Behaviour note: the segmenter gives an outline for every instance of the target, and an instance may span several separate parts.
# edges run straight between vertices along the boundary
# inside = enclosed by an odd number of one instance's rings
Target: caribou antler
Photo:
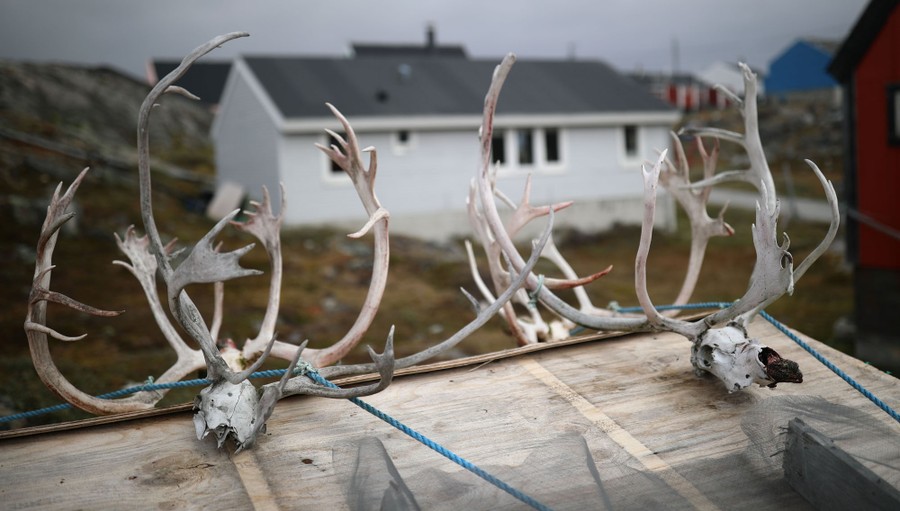
[[[756,106],[756,75],[743,63],[745,98],[741,105],[746,131],[744,135],[729,132],[723,138],[744,145],[751,163],[748,170],[728,172],[725,178],[707,177],[691,187],[707,187],[714,183],[734,179],[756,183],[760,196],[756,209],[756,221],[751,229],[757,257],[747,290],[744,295],[730,306],[692,322],[663,317],[653,305],[646,288],[646,267],[652,233],[656,187],[665,153],[651,170],[643,170],[645,213],[642,225],[642,236],[635,264],[635,286],[641,306],[653,328],[677,332],[692,341],[692,363],[698,373],[709,372],[721,379],[729,391],[740,390],[754,383],[773,387],[780,382],[802,382],[802,375],[796,363],[782,358],[772,349],[747,336],[746,326],[759,311],[785,294],[790,294],[801,272],[794,272],[792,255],[788,252],[789,240],[785,234],[783,243],[777,243],[777,224],[779,208],[774,185],[760,142]],[[800,265],[804,272],[827,248],[833,240],[840,222],[836,193],[817,166],[806,160],[822,185],[832,213],[829,230],[816,248]],[[692,130],[697,135],[723,135],[718,131]]]
[[[81,391],[65,378],[54,363],[49,348],[48,336],[63,341],[77,341],[83,339],[85,335],[74,337],[64,335],[48,327],[46,319],[47,302],[58,303],[89,314],[100,316],[113,316],[121,313],[93,308],[50,290],[51,273],[54,268],[52,258],[60,228],[75,215],[69,208],[76,192],[89,169],[85,168],[61,196],[61,183],[55,190],[37,243],[36,264],[32,287],[29,297],[24,327],[28,341],[33,363],[40,378],[50,390],[74,405],[93,413],[123,412],[150,408],[159,399],[146,393],[139,393],[125,399],[115,401],[96,398]]]
[[[691,245],[688,266],[681,289],[672,305],[683,305],[688,303],[697,284],[710,238],[717,236],[730,236],[734,234],[732,227],[725,222],[724,215],[727,205],[721,209],[716,218],[708,217],[707,206],[712,185],[697,187],[691,186],[689,165],[681,141],[675,133],[671,134],[677,157],[678,166],[667,158],[665,169],[660,172],[659,179],[668,192],[675,197],[688,217],[691,229]],[[708,180],[714,176],[718,159],[718,138],[712,151],[708,154],[701,137],[696,137],[697,147],[703,163],[704,179]],[[674,309],[669,315],[675,316],[678,311]]]
[[[237,210],[223,218],[192,248],[178,265],[173,264],[172,246],[163,244],[153,215],[149,161],[148,125],[152,108],[164,92],[190,94],[172,84],[185,73],[192,63],[219,45],[248,34],[234,33],[217,37],[191,52],[174,71],[165,77],[150,91],[139,112],[138,141],[141,212],[146,235],[139,238],[130,227],[123,237],[116,236],[117,244],[131,262],[115,261],[134,275],[143,289],[157,324],[177,356],[175,364],[154,381],[162,383],[179,380],[191,372],[205,367],[212,383],[198,398],[198,423],[208,424],[212,430],[235,433],[239,446],[251,440],[232,429],[245,427],[238,417],[228,419],[228,424],[219,423],[213,408],[253,409],[256,391],[247,380],[271,351],[283,358],[296,358],[303,348],[276,341],[274,331],[279,305],[282,265],[279,233],[284,211],[283,192],[281,212],[276,216],[272,212],[268,191],[263,189],[263,203],[252,203],[256,208],[245,222],[230,222],[237,228],[258,238],[270,256],[273,274],[266,313],[258,336],[245,344],[244,352],[224,356],[217,347],[211,331],[218,331],[221,320],[222,281],[260,273],[239,267],[238,260],[253,244],[225,254],[214,248],[214,240],[236,215]],[[68,210],[75,193],[85,176],[86,168],[61,196],[59,186],[51,202],[39,241],[34,282],[26,317],[25,328],[38,374],[52,390],[71,403],[91,413],[104,414],[150,408],[165,394],[161,391],[140,392],[128,398],[112,400],[98,399],[83,393],[62,376],[50,357],[47,336],[70,341],[82,338],[64,336],[46,326],[46,302],[53,301],[93,315],[114,315],[119,313],[93,308],[49,290],[53,251],[59,228],[75,214]],[[371,295],[364,306],[366,310],[346,338],[333,349],[323,350],[325,356],[311,357],[313,361],[332,363],[360,340],[380,300],[387,271],[387,212],[378,204],[373,192],[375,157],[369,172],[359,173],[358,155],[352,130],[337,110],[331,107],[351,135],[349,156],[331,155],[346,165],[371,216],[365,228],[352,236],[359,237],[374,224],[377,234],[377,262]],[[185,288],[196,282],[216,284],[216,304],[213,325],[208,328]],[[169,311],[177,323],[199,346],[199,350],[190,349],[169,319],[159,298],[156,275],[164,282]],[[384,382],[368,391],[376,391],[389,383],[393,368],[393,352],[389,345],[384,355],[373,355]],[[326,392],[331,397],[351,397],[360,394],[359,388]],[[228,406],[226,396],[235,398]],[[289,380],[282,388],[292,388]]]
[[[834,188],[812,162],[806,160],[822,185],[832,212],[831,225],[822,241],[794,272],[787,236],[779,245],[776,230],[779,209],[775,188],[759,136],[756,104],[757,78],[744,64],[745,100],[738,102],[744,117],[745,134],[704,128],[684,131],[698,136],[698,145],[704,165],[704,178],[697,182],[690,183],[687,162],[680,141],[675,139],[678,166],[667,160],[665,150],[651,170],[643,169],[645,210],[638,253],[635,262],[635,289],[645,317],[612,317],[575,309],[560,299],[534,275],[528,275],[524,282],[529,294],[563,318],[588,328],[621,331],[666,330],[679,333],[693,342],[692,361],[697,372],[711,372],[721,379],[730,391],[742,389],[754,382],[772,386],[779,382],[800,382],[803,378],[796,364],[782,358],[772,349],[748,338],[745,327],[759,311],[786,293],[792,292],[794,284],[831,243],[838,229],[839,215]],[[694,321],[679,320],[660,313],[654,306],[647,291],[646,270],[655,212],[657,184],[660,180],[682,205],[690,218],[693,238],[689,266],[676,303],[686,303],[695,287],[709,238],[734,232],[723,218],[724,209],[715,220],[707,215],[706,207],[711,186],[728,181],[752,182],[760,196],[752,232],[757,258],[747,291],[731,306]],[[494,115],[500,89],[516,58],[509,54],[497,68],[486,98],[481,135],[482,160],[475,186],[476,193],[470,196],[470,220],[490,257],[508,256],[515,271],[523,271],[524,263],[510,237],[526,220],[517,220],[504,227],[493,197],[502,197],[495,188],[495,177],[490,170],[490,144]],[[700,140],[702,136],[712,136],[740,144],[748,153],[750,168],[715,174],[718,146],[709,154]],[[532,215],[520,214],[513,217],[529,219]],[[491,274],[495,274],[497,264],[491,264]],[[661,174],[664,163],[668,171]]]
[[[495,69],[490,87],[485,97],[482,125],[480,129],[481,161],[475,180],[475,196],[480,217],[473,224],[483,224],[483,227],[476,227],[476,232],[482,230],[488,234],[491,243],[496,244],[496,250],[510,260],[513,270],[522,273],[526,262],[516,248],[509,230],[503,223],[495,199],[496,192],[495,177],[491,171],[491,144],[494,117],[501,89],[515,61],[515,56],[509,53]],[[634,330],[648,327],[646,318],[625,317],[594,314],[595,308],[591,307],[586,311],[576,309],[555,295],[553,289],[582,286],[604,275],[610,268],[587,277],[557,281],[553,279],[540,278],[532,273],[527,275],[524,286],[532,296],[558,316],[588,328],[600,330]],[[522,221],[517,221],[513,226],[521,225]],[[527,196],[523,204],[528,203]],[[526,215],[533,218],[538,215]]]
[[[326,154],[348,174],[370,219],[358,232],[348,235],[352,238],[359,238],[371,229],[374,234],[375,245],[372,276],[366,298],[356,321],[344,337],[328,348],[321,350],[310,350],[306,358],[317,367],[333,364],[342,358],[359,342],[373,321],[384,292],[388,275],[389,255],[388,227],[389,213],[381,205],[375,194],[374,187],[377,169],[377,153],[373,146],[361,150],[355,133],[346,118],[332,104],[326,104],[340,122],[347,136],[346,140],[333,131],[325,130],[339,143],[340,148],[333,145],[327,148],[319,144],[315,145]],[[367,170],[362,161],[362,152],[369,152],[369,164]]]
[[[525,272],[510,278],[506,290],[462,329],[437,346],[395,362],[393,350],[393,327],[388,335],[383,354],[369,350],[373,363],[320,369],[318,376],[310,374],[319,367],[334,363],[360,342],[378,309],[385,288],[388,269],[388,214],[373,193],[377,164],[374,148],[360,150],[356,135],[346,118],[335,107],[328,105],[347,133],[347,140],[330,131],[340,147],[318,147],[349,174],[369,217],[363,228],[349,236],[357,238],[372,230],[376,241],[372,281],[361,312],[347,334],[328,349],[310,350],[276,340],[275,328],[280,304],[283,262],[280,235],[285,207],[283,186],[280,211],[275,215],[268,190],[264,188],[262,202],[253,202],[246,221],[233,221],[237,210],[222,219],[176,263],[172,242],[164,246],[155,222],[151,199],[148,138],[150,113],[158,98],[166,92],[190,93],[172,85],[194,61],[218,45],[247,34],[235,33],[215,38],[187,55],[181,65],[152,89],[139,111],[138,140],[141,213],[146,234],[139,237],[132,226],[116,242],[130,262],[116,261],[139,281],[158,326],[177,356],[176,363],[155,381],[174,382],[205,366],[210,384],[196,397],[194,422],[199,439],[213,432],[221,445],[231,437],[239,450],[253,445],[281,396],[303,394],[332,398],[350,398],[376,393],[390,384],[395,367],[405,367],[423,361],[451,348],[490,319],[517,292],[549,240],[553,218],[525,267]],[[46,302],[57,302],[89,314],[114,315],[119,313],[93,308],[49,290],[53,251],[59,228],[75,214],[67,210],[86,173],[86,168],[62,196],[58,186],[41,232],[33,288],[30,296],[25,326],[38,372],[49,387],[69,402],[92,413],[102,414],[150,408],[165,394],[161,391],[140,392],[126,399],[102,400],[86,395],[69,383],[59,372],[49,355],[47,336],[63,340],[80,340],[57,333],[46,325]],[[229,225],[258,239],[270,258],[271,275],[267,308],[257,336],[246,341],[241,351],[229,341],[220,351],[215,342],[222,323],[223,282],[261,272],[240,267],[239,258],[253,248],[253,244],[231,252],[221,252],[214,239]],[[281,381],[257,389],[246,379],[269,354],[292,361]],[[186,288],[197,283],[214,284],[214,304],[213,322],[207,327]],[[381,378],[373,384],[341,389],[320,378],[375,371]],[[160,299],[157,281],[163,282],[170,320]],[[192,350],[179,333],[179,327],[200,347]],[[362,152],[370,152],[368,169],[362,165]]]

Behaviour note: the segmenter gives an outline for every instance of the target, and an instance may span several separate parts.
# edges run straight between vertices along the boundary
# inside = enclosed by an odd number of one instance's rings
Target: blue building
[[[768,74],[765,78],[765,88],[767,94],[775,96],[814,90],[835,88],[839,85],[826,70],[840,42],[806,39],[799,39],[771,61]]]

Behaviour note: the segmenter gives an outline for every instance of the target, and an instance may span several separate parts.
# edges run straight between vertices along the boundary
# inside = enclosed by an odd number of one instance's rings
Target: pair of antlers
[[[518,289],[537,262],[539,254],[548,241],[552,226],[548,225],[533,254],[516,278],[510,279],[508,288],[489,306],[481,309],[470,323],[439,344],[410,356],[395,360],[393,352],[393,328],[388,335],[384,352],[379,355],[369,348],[373,363],[330,367],[362,340],[378,311],[387,281],[389,257],[388,211],[380,205],[374,191],[378,156],[373,148],[361,149],[355,132],[345,117],[334,106],[327,105],[342,125],[346,139],[327,129],[338,145],[316,145],[348,174],[369,217],[364,227],[349,237],[359,238],[372,231],[375,245],[372,278],[360,313],[346,334],[328,348],[315,350],[276,340],[275,328],[280,304],[282,276],[281,229],[285,205],[283,187],[280,214],[274,215],[268,190],[263,189],[263,202],[255,202],[246,222],[233,221],[238,210],[221,219],[177,264],[173,243],[164,244],[157,228],[152,208],[148,128],[152,109],[163,93],[174,92],[194,97],[174,84],[196,60],[225,42],[248,35],[240,32],[220,36],[193,50],[174,71],[157,83],[141,106],[138,121],[138,141],[141,214],[146,234],[139,237],[131,226],[122,238],[116,235],[117,244],[130,262],[116,261],[139,281],[160,331],[177,355],[177,361],[154,381],[162,383],[175,382],[204,367],[212,384],[201,391],[195,404],[195,422],[199,438],[214,431],[221,444],[231,436],[239,449],[252,445],[280,398],[296,393],[332,398],[352,398],[376,393],[390,384],[395,369],[417,364],[455,346],[491,318]],[[25,329],[37,373],[49,388],[70,403],[93,414],[108,414],[152,408],[164,395],[165,391],[142,391],[121,399],[98,399],[78,389],[61,374],[50,355],[48,338],[74,342],[86,336],[68,337],[47,326],[47,302],[54,302],[92,315],[111,316],[120,312],[95,309],[49,289],[53,254],[60,227],[75,215],[69,208],[88,170],[83,170],[63,194],[61,183],[51,200],[37,246],[36,268],[26,316]],[[216,342],[221,324],[225,281],[261,273],[240,267],[238,259],[253,248],[253,244],[222,254],[214,244],[216,236],[229,225],[256,238],[268,253],[271,273],[267,306],[258,334],[239,349],[232,345],[218,348]],[[324,378],[374,372],[380,375],[379,382],[352,388],[339,388],[323,385],[306,375],[293,375],[301,357]],[[246,380],[269,355],[292,361],[282,380],[256,389]],[[213,316],[208,327],[185,288],[196,283],[214,284],[215,304]],[[165,284],[166,307],[161,301],[156,276]],[[180,333],[184,332],[200,349],[191,348]],[[369,153],[368,167],[363,162],[362,153]],[[467,295],[478,310],[477,300]]]
[[[741,64],[745,86],[745,99],[741,99],[723,89],[740,109],[744,119],[744,134],[710,128],[682,130],[696,137],[705,175],[700,181],[690,182],[688,162],[679,138],[672,134],[678,164],[667,158],[667,151],[663,151],[652,168],[641,170],[644,186],[644,209],[640,243],[635,262],[635,288],[644,316],[622,315],[593,307],[580,287],[605,274],[610,268],[579,280],[554,246],[548,244],[543,255],[556,264],[567,278],[558,280],[529,275],[519,302],[533,304],[534,298],[556,317],[549,324],[542,320],[534,305],[529,305],[529,318],[517,318],[509,303],[502,313],[520,344],[536,342],[540,336],[552,331],[554,323],[573,324],[596,330],[617,331],[667,330],[681,334],[693,342],[699,354],[701,344],[708,341],[708,335],[732,337],[733,331],[717,331],[726,328],[743,330],[743,335],[730,342],[749,342],[744,327],[762,309],[786,293],[791,293],[795,284],[835,238],[840,220],[836,194],[832,185],[813,162],[805,160],[821,183],[832,213],[831,223],[825,237],[795,270],[786,233],[782,243],[778,243],[776,230],[779,208],[773,179],[765,157],[759,133],[756,102],[757,94],[756,76],[746,65]],[[708,243],[711,237],[732,235],[734,231],[724,220],[724,208],[715,219],[707,214],[707,203],[712,187],[721,183],[737,181],[753,184],[759,193],[755,223],[751,229],[757,257],[746,293],[730,306],[693,321],[681,320],[659,312],[653,304],[647,291],[646,272],[655,212],[657,186],[660,181],[683,207],[690,221],[692,240],[688,269],[675,304],[687,304],[697,283]],[[489,272],[496,287],[509,279],[499,263],[501,257],[509,258],[514,269],[521,271],[524,262],[512,239],[525,223],[553,211],[567,207],[570,203],[537,208],[529,205],[530,178],[526,185],[522,202],[516,206],[496,187],[496,170],[491,167],[491,143],[494,116],[501,89],[515,61],[511,53],[496,68],[484,106],[483,124],[480,129],[482,157],[479,171],[472,184],[468,205],[470,222],[487,255]],[[746,150],[750,163],[748,168],[717,173],[718,139],[736,143]],[[554,294],[554,290],[570,287],[578,289],[579,308],[573,307]],[[506,225],[501,219],[497,198],[514,210]],[[484,295],[490,299],[490,294],[477,272],[470,250],[472,272]],[[711,152],[707,152],[702,137],[715,137],[716,144]],[[753,355],[762,361],[763,345],[753,345]],[[767,372],[757,382],[777,383]],[[699,357],[696,362],[698,370],[708,370]],[[725,383],[733,390],[733,380]]]

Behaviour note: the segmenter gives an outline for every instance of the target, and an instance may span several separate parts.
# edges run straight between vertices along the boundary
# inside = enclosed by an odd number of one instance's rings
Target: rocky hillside
[[[135,151],[136,121],[139,108],[149,89],[147,85],[109,68],[93,68],[0,61],[0,115],[3,121],[4,136],[22,133],[66,147],[75,152],[81,151],[93,157],[127,157]],[[166,97],[165,107],[156,109],[151,127],[151,142],[157,157],[179,163],[179,152],[188,148],[208,152],[209,145],[208,133],[212,117],[206,109],[182,97]]]

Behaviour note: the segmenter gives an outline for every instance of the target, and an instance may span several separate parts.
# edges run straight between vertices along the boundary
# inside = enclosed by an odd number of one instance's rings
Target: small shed
[[[367,51],[353,57],[243,56],[234,62],[212,130],[219,182],[240,183],[249,194],[258,195],[263,184],[274,192],[283,181],[288,201],[285,222],[289,225],[332,225],[356,231],[365,217],[347,176],[314,147],[314,143],[331,144],[323,128],[342,129],[324,104],[332,103],[349,119],[363,146],[374,146],[378,151],[377,196],[391,215],[392,231],[433,240],[471,233],[465,212],[469,182],[479,164],[478,129],[485,95],[498,59],[469,59],[464,52]],[[669,145],[669,131],[680,118],[680,113],[601,61],[521,60],[515,65],[500,97],[495,126],[494,149],[500,188],[513,197],[521,195],[527,175],[533,176],[533,204],[575,200],[577,205],[556,217],[558,224],[600,231],[618,222],[640,224],[642,187],[639,167]],[[660,222],[670,227],[674,221],[674,203],[665,197]]]
[[[785,96],[790,94],[821,90],[832,90],[838,87],[837,81],[826,71],[833,55],[840,43],[836,41],[815,39],[799,39],[784,50],[770,62],[769,71],[765,79],[765,86],[768,96]]]
[[[844,194],[847,216],[847,256],[854,268],[857,339],[857,357],[900,370],[900,337],[893,319],[900,307],[900,208],[897,203],[900,192],[900,6],[898,0],[871,0],[829,65],[828,70],[844,87],[844,117],[846,121]]]

